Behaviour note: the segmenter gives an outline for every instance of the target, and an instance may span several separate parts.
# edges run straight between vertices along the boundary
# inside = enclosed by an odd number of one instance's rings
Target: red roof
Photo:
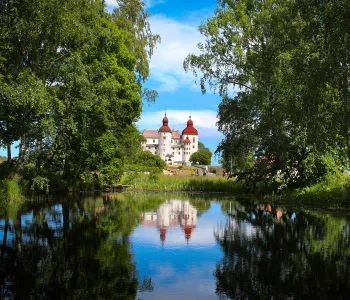
[[[190,118],[187,123],[187,127],[183,130],[182,135],[186,134],[193,135],[198,135],[198,131],[193,127],[193,121],[191,119],[191,115]]]
[[[181,137],[180,133],[177,129],[176,131],[172,131],[172,139],[180,139]]]
[[[142,134],[145,138],[158,138],[158,131],[156,130],[144,130]]]
[[[166,238],[167,228],[162,227],[160,230],[160,238],[162,242],[163,244]]]
[[[163,126],[160,127],[159,132],[170,132],[170,133],[172,132],[169,126],[168,125],[168,119],[165,113],[165,117],[163,119]]]
[[[188,136],[187,137],[184,141],[184,143],[191,143],[191,142]]]

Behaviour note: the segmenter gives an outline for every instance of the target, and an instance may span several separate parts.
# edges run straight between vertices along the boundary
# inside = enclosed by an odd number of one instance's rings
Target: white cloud
[[[194,123],[194,127],[199,130],[202,136],[207,129],[211,132],[217,132],[216,121],[217,123],[217,113],[212,110],[197,110],[191,112],[191,117]],[[136,124],[143,129],[156,129],[161,126],[164,115],[164,111],[156,111],[154,112],[143,112],[140,121]],[[176,127],[174,128],[180,130],[184,129],[187,122],[189,118],[190,111],[184,110],[167,110],[167,114],[169,121],[169,125],[171,128]],[[198,129],[203,127],[203,132]]]
[[[144,0],[145,4],[146,9],[147,8],[150,8],[155,6],[159,4],[161,4],[165,2],[164,0]]]
[[[153,32],[159,34],[161,37],[161,42],[155,51],[150,63],[151,73],[151,78],[159,82],[161,85],[155,88],[161,91],[175,91],[178,87],[185,86],[192,88],[194,87],[194,76],[190,73],[186,73],[183,68],[183,63],[188,54],[193,53],[198,54],[197,44],[204,40],[203,36],[199,33],[197,25],[190,24],[174,20],[162,15],[155,15],[150,18],[151,27]]]
[[[166,2],[163,0],[143,0],[145,4],[145,9],[148,9],[157,5]],[[107,8],[108,11],[114,11],[112,10],[118,6],[117,0],[105,0],[105,1]]]

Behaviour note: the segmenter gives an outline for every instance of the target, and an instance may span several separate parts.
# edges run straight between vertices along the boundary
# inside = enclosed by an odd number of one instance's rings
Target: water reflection
[[[157,207],[164,199],[142,199],[127,201],[121,197],[120,199],[106,199],[99,198],[74,199],[57,204],[45,204],[34,205],[28,203],[13,215],[8,215],[0,220],[1,254],[1,298],[12,299],[135,299],[138,287],[138,277],[136,267],[131,250],[129,235],[140,221],[140,207],[147,209],[152,209]]]
[[[10,299],[211,299],[296,299],[300,298],[335,299],[346,299],[350,294],[350,224],[347,217],[304,209],[295,209],[281,205],[277,206],[264,203],[242,203],[234,201],[208,200],[186,196],[177,196],[150,194],[122,194],[110,197],[93,197],[81,199],[66,199],[52,203],[26,203],[21,207],[12,208],[0,218],[0,237],[1,249],[0,272],[1,298]]]
[[[347,299],[350,294],[350,253],[349,222],[344,218],[334,217],[325,213],[319,213],[307,210],[295,211],[291,209],[275,208],[270,205],[243,206],[239,205],[227,207],[229,216],[225,225],[219,227],[216,231],[215,235],[224,252],[224,257],[217,265],[215,272],[217,280],[216,290],[221,299],[310,299]]]
[[[189,201],[175,200],[169,200],[160,206],[157,211],[143,213],[143,221],[142,225],[149,227],[157,227],[160,233],[160,239],[163,246],[166,239],[166,235],[169,228],[176,228],[180,224],[184,232],[187,243],[190,240],[192,232],[196,227],[197,221],[197,209],[191,205]]]

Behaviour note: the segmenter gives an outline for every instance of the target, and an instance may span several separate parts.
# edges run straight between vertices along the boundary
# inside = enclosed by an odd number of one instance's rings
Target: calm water
[[[297,207],[270,204],[253,201],[244,204],[233,200],[222,199],[215,197],[203,198],[181,195],[127,194],[66,199],[54,202],[28,202],[18,207],[11,207],[0,216],[1,270],[1,299],[301,299],[350,299],[350,222],[348,216]]]

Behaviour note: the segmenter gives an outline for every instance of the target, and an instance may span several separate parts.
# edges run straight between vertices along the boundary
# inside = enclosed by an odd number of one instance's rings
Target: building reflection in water
[[[175,228],[181,226],[184,232],[185,238],[189,244],[189,242],[193,231],[196,227],[197,221],[197,209],[191,205],[189,201],[175,200],[168,200],[163,204],[159,207],[157,211],[147,212],[142,215],[143,219],[142,225],[146,227],[155,227],[159,230],[160,234],[160,239],[163,246],[167,238],[166,237],[169,228]]]

